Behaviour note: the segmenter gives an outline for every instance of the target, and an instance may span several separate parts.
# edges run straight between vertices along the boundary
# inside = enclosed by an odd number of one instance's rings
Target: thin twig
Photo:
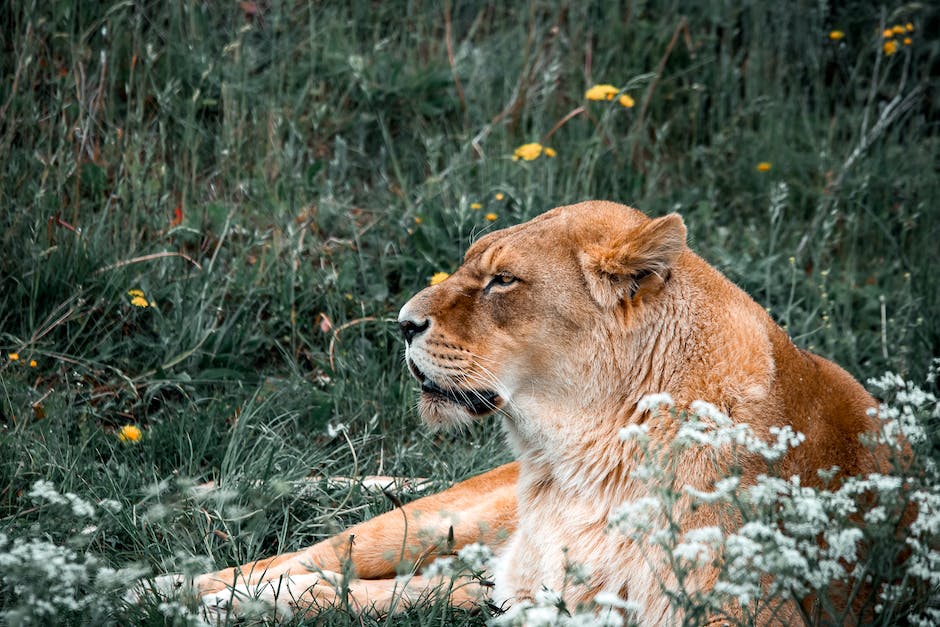
[[[445,38],[448,60],[457,92],[463,111],[466,113],[468,109],[463,89],[457,73],[454,54],[453,52],[452,37],[451,4],[448,0],[444,7],[445,29]]]
[[[556,132],[571,119],[576,116],[585,113],[585,106],[579,106],[571,111],[558,121],[555,125],[549,132],[545,134],[541,140],[542,144],[546,143],[552,136]]]
[[[155,253],[117,262],[101,268],[95,271],[92,275],[97,275],[104,272],[129,265],[153,260],[161,258],[174,257],[179,257],[187,261],[201,271],[203,269],[201,265],[193,259],[185,254],[179,252],[166,251]]]
[[[331,370],[335,372],[334,354],[335,350],[335,345],[339,337],[339,333],[348,328],[357,325],[361,323],[379,320],[383,322],[396,322],[396,319],[386,318],[377,318],[373,316],[362,317],[347,322],[334,329],[333,334],[330,341],[328,353],[330,366]]]
[[[670,41],[654,72],[654,77],[649,86],[646,92],[635,122],[633,126],[634,133],[638,132],[644,123],[646,114],[654,93],[663,74],[665,66],[668,61],[681,33],[688,28],[686,18],[682,15],[674,31]],[[633,151],[631,157],[634,167],[639,168],[638,148],[639,144],[634,136]]]

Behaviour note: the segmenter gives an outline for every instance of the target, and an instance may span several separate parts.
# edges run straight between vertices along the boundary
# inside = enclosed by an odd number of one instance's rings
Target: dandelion
[[[835,41],[841,40],[845,37],[845,33],[840,30],[832,30],[829,34],[829,39]]]
[[[478,210],[482,208],[482,204],[478,202],[475,202],[470,204],[470,208],[474,210]]]
[[[898,48],[898,42],[894,40],[888,40],[883,45],[883,51],[886,56],[890,56],[896,53]]]
[[[756,166],[756,170],[760,172],[769,172],[772,168],[772,163],[764,161],[765,162],[759,162]]]
[[[556,157],[557,153],[556,152],[553,148],[549,147],[544,147],[544,152],[545,156],[549,158],[553,158]]]
[[[484,216],[486,220],[492,222],[498,219],[498,215],[495,213],[490,212],[492,213],[488,213]]]
[[[150,306],[150,304],[147,299],[141,296],[135,296],[130,300],[131,304],[137,307],[144,308]]]
[[[635,104],[634,100],[630,95],[624,94],[619,97],[618,101],[623,107],[628,108],[632,108]]]
[[[145,294],[142,290],[138,289],[131,289],[129,290],[128,290],[127,294],[132,297],[143,297],[146,295]]]
[[[438,272],[431,276],[430,283],[431,287],[432,286],[436,285],[442,282],[450,276],[449,273],[443,272]]]
[[[124,425],[118,432],[117,437],[122,442],[133,442],[135,443],[140,441],[142,437],[142,432],[140,428],[134,425]]]
[[[20,358],[19,354],[15,352],[8,353],[8,357],[9,361],[14,362],[19,360]]]
[[[29,367],[32,368],[36,368],[37,366],[38,365],[36,360],[35,359],[31,359],[29,362]]]
[[[543,153],[543,146],[536,142],[535,142],[522,145],[515,149],[513,156],[513,160],[517,160],[522,159],[526,161],[531,161],[536,159]],[[497,194],[497,200],[501,200],[500,194]]]
[[[585,92],[585,99],[592,100],[598,101],[603,100],[612,100],[618,94],[620,90],[612,85],[608,84],[602,84],[593,86]]]

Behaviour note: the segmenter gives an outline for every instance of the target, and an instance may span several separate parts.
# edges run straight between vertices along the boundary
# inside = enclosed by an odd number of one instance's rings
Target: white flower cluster
[[[64,617],[78,613],[90,618],[110,616],[128,585],[147,573],[144,569],[130,568],[117,570],[106,566],[93,556],[83,555],[72,549],[45,540],[16,538],[11,541],[6,535],[0,534],[0,586],[13,594],[12,602],[0,611],[0,624],[61,624],[69,622]]]
[[[677,459],[684,451],[720,449],[760,455],[773,469],[775,462],[805,439],[788,427],[769,429],[769,442],[757,437],[746,424],[735,424],[715,406],[696,401],[686,416],[653,395],[647,406],[666,406],[679,424],[672,441],[664,444],[651,441],[647,424],[632,425],[620,430],[620,438],[638,444],[642,460],[631,476],[647,486],[646,495],[617,507],[609,518],[610,527],[646,547],[650,560],[668,556],[667,565],[679,586],[668,595],[675,610],[686,615],[706,616],[736,603],[741,609],[744,624],[758,619],[763,608],[786,599],[798,601],[813,592],[827,611],[838,613],[845,594],[878,594],[876,616],[896,617],[902,612],[907,622],[920,625],[939,624],[940,569],[940,473],[930,458],[911,460],[910,447],[926,440],[925,420],[940,417],[937,398],[891,373],[870,383],[893,401],[882,405],[873,413],[883,421],[880,434],[872,444],[894,450],[899,463],[895,472],[836,478],[838,467],[819,472],[822,487],[806,486],[798,475],[788,478],[760,475],[752,485],[742,486],[740,469],[733,467],[708,490],[677,483],[675,472],[663,460]],[[681,531],[676,503],[685,502],[682,508],[715,507],[739,522],[734,529],[711,526]],[[716,567],[718,579],[711,590],[691,592],[684,583],[696,568]]]
[[[40,502],[44,501],[53,505],[66,505],[70,507],[73,515],[80,518],[91,518],[97,514],[94,505],[70,492],[61,495],[50,481],[38,480],[32,486],[28,495],[35,501]],[[116,505],[119,509],[121,505],[114,501],[108,500],[108,508]]]
[[[479,576],[491,572],[495,558],[491,550],[486,546],[480,543],[474,543],[459,549],[455,557],[440,557],[425,568],[423,574],[428,577],[453,578],[462,575]]]
[[[502,627],[621,627],[626,624],[623,614],[638,611],[637,604],[621,599],[614,593],[601,593],[596,596],[594,604],[569,611],[561,594],[554,590],[544,588],[537,593],[534,601],[526,601],[514,604],[509,610],[493,620],[492,625]]]
[[[107,498],[95,504],[71,492],[60,493],[52,482],[38,479],[31,486],[26,496],[49,512],[70,521],[77,518],[82,522],[73,528],[72,542],[56,543],[46,538],[0,536],[0,624],[83,624],[91,622],[112,622],[124,594],[139,579],[147,574],[148,570],[134,566],[119,569],[111,568],[97,557],[74,548],[88,543],[86,536],[97,531],[105,516],[121,512],[121,503]]]

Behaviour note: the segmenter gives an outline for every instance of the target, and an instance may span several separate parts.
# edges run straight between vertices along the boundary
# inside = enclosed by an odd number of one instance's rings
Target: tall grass
[[[302,477],[377,473],[428,476],[441,486],[507,459],[495,424],[481,424],[468,433],[431,435],[418,425],[393,320],[399,306],[435,272],[454,270],[472,238],[567,202],[593,197],[623,201],[654,215],[679,210],[687,220],[692,246],[764,304],[801,345],[833,358],[862,379],[890,370],[920,381],[940,347],[940,246],[937,109],[938,14],[927,5],[726,2],[588,3],[250,2],[236,3],[25,2],[0,6],[0,246],[0,533],[12,540],[47,542],[71,564],[97,560],[75,590],[87,596],[99,569],[131,567],[151,572],[219,567],[302,546],[392,505],[358,488],[321,487],[299,494],[290,483]],[[60,623],[171,621],[157,607],[123,608],[116,603],[53,609]],[[22,581],[0,577],[0,611],[9,620],[52,620],[22,590],[55,586],[25,569]],[[121,508],[96,508],[94,522],[29,495],[40,479],[91,504],[113,499]],[[484,620],[429,606],[400,619],[418,624]],[[583,98],[589,86],[610,83],[634,98],[634,107]],[[513,149],[531,141],[553,147],[558,156],[513,161]],[[211,479],[228,488],[216,503],[193,498],[190,486]],[[914,30],[892,36],[899,49],[886,55],[883,29],[909,23]],[[125,424],[143,429],[137,442],[116,437]],[[140,289],[148,306],[135,306],[131,290]]]

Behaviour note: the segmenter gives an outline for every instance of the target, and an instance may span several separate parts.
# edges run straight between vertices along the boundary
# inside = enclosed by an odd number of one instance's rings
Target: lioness
[[[637,450],[617,438],[619,428],[655,419],[637,403],[646,394],[666,392],[681,410],[699,398],[710,402],[737,422],[749,424],[758,436],[768,437],[770,427],[788,425],[807,439],[783,459],[778,471],[784,476],[801,475],[806,485],[818,484],[816,469],[838,466],[844,474],[874,472],[880,463],[859,441],[859,434],[876,429],[876,419],[865,413],[877,403],[844,369],[798,348],[761,306],[686,247],[685,223],[677,213],[652,220],[632,208],[610,202],[591,201],[553,209],[526,223],[485,235],[470,247],[460,268],[444,282],[422,290],[398,314],[408,367],[420,384],[420,414],[429,425],[446,428],[497,413],[517,461],[375,518],[307,549],[202,576],[194,581],[208,609],[221,612],[236,609],[239,599],[258,595],[281,604],[281,612],[310,611],[335,601],[338,572],[349,559],[356,577],[348,582],[348,600],[363,611],[386,613],[423,594],[438,582],[419,573],[438,554],[480,541],[498,552],[492,594],[469,582],[449,589],[451,603],[471,606],[487,593],[496,605],[530,599],[544,586],[564,593],[569,606],[592,599],[599,591],[612,591],[639,604],[643,624],[657,625],[669,620],[668,603],[659,584],[669,573],[654,572],[631,541],[607,530],[609,513],[623,502],[643,496],[643,485],[630,475],[637,463]],[[701,490],[711,490],[723,467],[691,451],[676,462],[679,481]],[[682,528],[734,524],[709,508],[677,512]],[[570,563],[585,565],[591,577],[586,585],[572,585],[564,575]],[[767,468],[756,459],[742,459],[745,483]],[[407,586],[394,576],[401,561],[416,565]],[[707,589],[714,574],[704,568],[693,583]]]

